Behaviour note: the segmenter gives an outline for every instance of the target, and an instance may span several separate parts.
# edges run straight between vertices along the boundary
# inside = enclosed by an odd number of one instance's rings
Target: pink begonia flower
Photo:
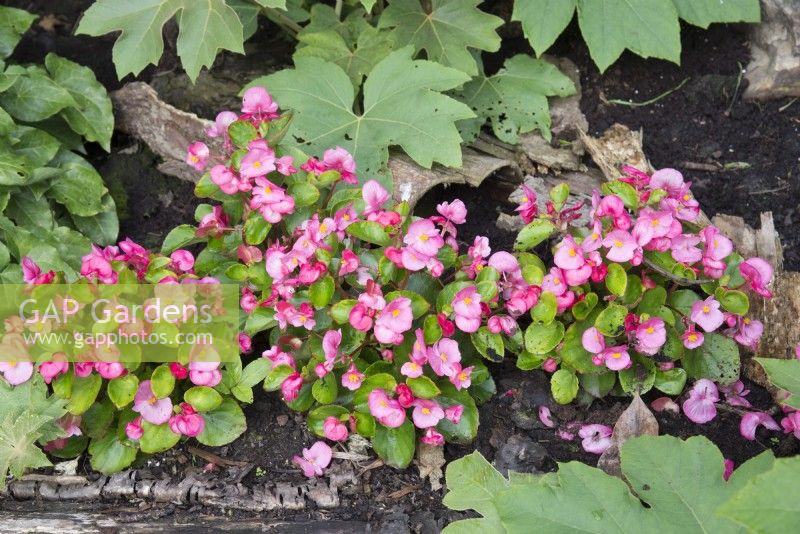
[[[469,286],[456,293],[453,302],[453,307],[456,326],[465,333],[471,333],[475,332],[479,329],[481,322],[481,297],[478,293],[477,288],[473,286]]]
[[[617,371],[625,369],[631,365],[631,359],[627,349],[629,348],[625,345],[618,345],[620,346],[607,347],[603,352],[601,356],[607,368],[614,371]]]
[[[631,261],[638,246],[635,240],[628,231],[621,230],[613,230],[607,235],[603,241],[603,246],[609,249],[606,256],[609,260],[619,263]]]
[[[554,261],[555,265],[562,269],[567,270],[577,269],[585,265],[585,260],[583,250],[577,244],[572,236],[568,235],[556,246],[554,257]]]
[[[559,429],[556,434],[557,434],[559,438],[566,441],[570,441],[574,440],[575,436],[575,434],[574,433],[563,429]]]
[[[720,233],[719,229],[713,226],[707,226],[702,229],[699,234],[705,246],[703,256],[717,261],[722,260],[729,256],[733,250],[733,244],[729,239]]]
[[[338,146],[333,149],[329,149],[324,152],[322,162],[330,169],[339,171],[344,182],[354,185],[358,183],[357,178],[355,173],[356,169],[356,164],[354,159],[348,151]]]
[[[763,412],[748,412],[742,416],[740,424],[740,433],[746,440],[755,441],[757,427],[760,425],[770,430],[781,430],[781,426],[769,415]]]
[[[797,439],[800,439],[800,411],[794,411],[787,414],[781,421],[781,426],[785,433],[793,433]]]
[[[342,333],[341,328],[337,330],[329,330],[323,335],[322,346],[326,361],[330,362],[334,362],[338,354],[339,347],[342,340]]]
[[[349,324],[355,329],[363,332],[367,332],[372,328],[373,322],[372,316],[369,313],[368,307],[362,303],[357,303],[351,310],[348,317]]]
[[[326,438],[335,441],[345,441],[348,436],[348,431],[346,427],[337,417],[329,416],[323,421],[323,431]]]
[[[291,155],[287,155],[276,159],[275,164],[277,171],[284,176],[288,176],[297,172],[297,169],[293,165],[294,159]]]
[[[270,360],[272,368],[274,368],[280,365],[286,365],[296,370],[296,363],[294,358],[289,353],[282,351],[278,345],[276,345],[262,353],[262,357]]]
[[[719,388],[725,395],[725,400],[727,404],[734,406],[751,407],[750,403],[747,399],[743,398],[751,392],[746,389],[744,384],[740,379],[735,382],[727,386],[720,386]]]
[[[726,458],[724,461],[724,465],[723,480],[727,482],[732,474],[734,470],[735,465],[732,460]]]
[[[503,251],[498,251],[491,255],[488,261],[488,265],[496,269],[500,274],[514,274],[520,271],[520,266],[518,260],[510,253]]]
[[[342,259],[339,270],[338,275],[343,276],[352,273],[356,271],[360,265],[360,261],[358,256],[349,249],[345,249],[342,253]]]
[[[69,368],[69,365],[66,360],[66,356],[63,352],[54,354],[54,360],[40,363],[38,369],[46,384],[50,384],[52,380],[61,374],[68,372]],[[63,359],[55,359],[57,354],[61,355]]]
[[[580,245],[583,251],[586,253],[592,252],[598,250],[602,245],[602,225],[599,221],[595,221],[592,226],[592,230],[582,241]]]
[[[230,111],[223,111],[218,113],[215,119],[215,123],[205,129],[205,134],[209,137],[214,138],[227,135],[227,129],[229,125],[237,120],[239,116],[235,113]]]
[[[203,386],[214,387],[221,381],[222,377],[219,367],[220,363],[216,362],[190,361],[188,366],[189,370],[189,379],[194,385]]]
[[[703,424],[708,422],[715,418],[717,413],[715,404],[719,399],[717,386],[711,381],[707,379],[701,379],[696,381],[692,389],[689,393],[689,397],[683,402],[682,406],[684,414],[692,421],[698,424]]]
[[[468,389],[471,384],[471,375],[474,368],[473,366],[463,368],[459,362],[452,365],[453,369],[453,374],[449,376],[450,382],[455,386],[457,390]]]
[[[185,158],[186,163],[198,171],[202,171],[206,166],[209,156],[209,148],[205,143],[199,142],[194,142],[188,145],[186,159]]]
[[[24,256],[21,261],[21,265],[23,273],[23,279],[25,283],[36,284],[48,284],[52,282],[57,274],[53,271],[48,271],[47,273],[43,273],[40,267],[28,256]]]
[[[276,170],[275,161],[276,160],[274,150],[265,145],[255,148],[251,148],[241,160],[239,168],[239,173],[242,178],[253,178],[266,176],[267,174]]]
[[[250,208],[258,210],[267,221],[273,224],[280,222],[284,215],[293,213],[295,205],[293,197],[286,194],[285,190],[274,184],[262,176],[255,179],[256,185],[253,189],[253,195],[250,202]]]
[[[74,362],[74,372],[77,377],[83,378],[89,376],[94,370],[94,362]]]
[[[679,171],[669,168],[664,168],[654,172],[650,178],[649,185],[651,189],[664,189],[669,195],[676,195],[681,193],[684,182],[682,175]]]
[[[767,262],[759,257],[755,257],[744,261],[739,264],[739,270],[742,276],[746,281],[749,288],[759,295],[765,298],[770,298],[773,296],[767,287],[771,283],[773,276],[773,267]]]
[[[540,405],[538,409],[538,416],[541,423],[545,426],[549,428],[554,428],[556,425],[552,419],[552,415],[549,407],[544,405]]]
[[[126,373],[126,369],[122,363],[118,362],[95,362],[95,369],[102,378],[109,380],[122,376]]]
[[[263,254],[259,248],[255,246],[252,246],[241,244],[237,248],[237,255],[240,260],[248,266],[260,262],[263,258]]]
[[[737,330],[734,339],[742,345],[755,350],[762,335],[764,330],[763,322],[756,320],[752,320],[746,317],[742,318],[740,316],[737,320]]]
[[[434,224],[428,219],[422,219],[414,222],[410,225],[403,239],[404,243],[417,253],[428,258],[436,256],[438,252],[444,245],[444,241]]]
[[[408,385],[404,383],[399,383],[395,388],[395,393],[397,394],[397,398],[398,402],[402,408],[407,408],[411,407],[416,399],[411,389]]]
[[[302,456],[294,456],[292,462],[302,469],[304,475],[310,478],[322,475],[324,471],[330,464],[332,457],[332,450],[324,441],[317,441],[309,449],[303,448],[302,452]]]
[[[444,411],[440,405],[432,400],[418,399],[413,404],[414,408],[412,412],[412,419],[415,426],[422,429],[436,426],[445,415]]]
[[[284,379],[280,386],[283,398],[286,402],[290,402],[296,399],[299,394],[299,392],[303,385],[303,378],[300,373],[294,372]]]
[[[216,236],[220,234],[223,228],[227,226],[229,221],[227,216],[224,212],[221,205],[217,205],[213,207],[212,211],[201,218],[196,233],[197,237],[212,236]]]
[[[639,325],[636,330],[636,350],[641,353],[651,355],[655,355],[666,342],[666,331],[663,319],[656,317],[652,317]]]
[[[91,279],[95,279],[104,284],[116,284],[118,279],[118,274],[114,271],[110,261],[113,257],[112,248],[100,249],[97,245],[92,245],[92,251],[88,254],[82,257],[82,265],[80,271],[81,276]]]
[[[246,354],[250,353],[252,349],[252,338],[244,332],[240,332],[237,339],[239,345],[239,349],[241,353]]]
[[[428,349],[427,360],[435,374],[438,376],[453,376],[457,373],[456,364],[460,364],[461,359],[461,355],[458,344],[455,340],[447,338],[442,338]]]
[[[460,199],[455,199],[452,203],[446,202],[438,204],[436,208],[438,213],[454,224],[463,224],[466,222],[467,210],[465,204]]]
[[[421,440],[422,443],[434,446],[440,446],[445,443],[444,436],[433,428],[427,428]]]
[[[203,416],[197,413],[191,405],[187,403],[181,403],[181,413],[172,416],[169,420],[169,427],[173,433],[179,434],[189,437],[195,437],[202,433],[205,427],[205,420]]]
[[[445,418],[449,421],[455,425],[458,425],[464,410],[464,406],[457,404],[445,408],[444,413]]]
[[[178,380],[182,380],[188,378],[189,372],[188,368],[183,366],[178,362],[171,362],[169,365],[170,373]]]
[[[194,267],[195,259],[190,251],[183,249],[177,249],[170,256],[172,268],[184,273],[190,273]]]
[[[536,217],[538,213],[537,198],[536,192],[526,185],[524,183],[522,187],[523,191],[523,196],[521,200],[521,204],[514,211],[519,212],[521,219],[527,224],[531,223]]]
[[[605,348],[605,341],[604,337],[596,327],[589,327],[582,335],[581,339],[583,348],[594,355],[602,353]]]
[[[694,325],[690,324],[681,336],[682,341],[684,346],[689,349],[694,349],[703,345],[704,341],[704,335],[700,332],[695,329]]]
[[[127,437],[132,440],[136,440],[140,439],[144,432],[142,424],[142,417],[140,416],[134,419],[126,424],[125,431]]]
[[[31,378],[34,369],[33,364],[29,361],[0,361],[0,373],[3,373],[4,377],[9,384],[13,386],[27,382]]]
[[[550,373],[554,373],[558,368],[558,362],[553,358],[547,358],[542,365],[542,369],[546,372]]]
[[[557,267],[553,267],[548,274],[544,276],[541,286],[542,291],[548,291],[552,293],[557,297],[563,295],[568,289],[565,281],[565,277],[563,271]]]
[[[580,427],[578,433],[582,440],[582,447],[587,452],[595,454],[601,454],[611,446],[613,429],[607,425],[597,424],[588,424]]]
[[[342,386],[349,390],[354,391],[358,389],[365,378],[364,374],[358,371],[354,364],[352,364],[348,369],[342,376],[341,382]]]
[[[488,258],[491,252],[491,248],[489,244],[489,239],[484,236],[476,236],[474,239],[473,245],[469,248],[468,255],[474,258]]]
[[[699,236],[691,234],[682,234],[671,241],[671,256],[676,261],[687,264],[694,264],[702,259],[702,251],[697,246],[701,240]]]
[[[406,413],[397,400],[388,397],[386,391],[380,388],[376,388],[368,394],[368,406],[370,413],[383,425],[390,428],[396,428],[402,425],[406,417]]]
[[[140,414],[144,420],[151,424],[158,425],[166,423],[171,416],[173,407],[172,400],[168,397],[160,399],[156,397],[152,390],[150,380],[145,380],[140,383],[134,399],[132,410]]]
[[[680,413],[680,407],[670,397],[662,396],[652,401],[650,405],[653,410],[657,412],[662,412],[667,411],[672,412],[676,414]]]
[[[509,336],[513,336],[518,328],[517,322],[511,317],[504,315],[493,315],[487,322],[487,327],[490,332],[494,333],[498,333],[502,332]]]
[[[231,195],[240,192],[250,191],[252,187],[250,180],[246,178],[241,178],[232,170],[225,165],[217,164],[212,167],[209,174],[212,182],[218,186],[224,193]]]
[[[406,297],[398,297],[386,305],[375,322],[374,329],[375,337],[380,343],[391,344],[398,344],[402,343],[403,338],[402,334],[410,329],[413,318],[410,299]]]
[[[278,117],[278,104],[274,102],[270,94],[262,87],[256,86],[248,89],[244,92],[241,109],[243,113],[270,120]]]
[[[609,216],[613,218],[619,217],[626,213],[624,203],[621,198],[615,195],[608,195],[603,197],[599,200],[599,204],[595,212],[596,217],[602,217]]]
[[[699,325],[706,332],[713,332],[719,328],[724,322],[724,315],[720,309],[720,304],[712,295],[704,300],[698,300],[692,305],[690,317],[692,321]]]
[[[673,218],[669,212],[658,211],[646,207],[639,212],[637,220],[632,231],[632,235],[640,247],[648,244],[654,239],[666,236],[669,232],[673,222]]]
[[[389,200],[390,196],[387,190],[375,180],[368,180],[362,187],[362,197],[365,204],[365,208],[363,213],[364,217],[382,211],[384,204]]]

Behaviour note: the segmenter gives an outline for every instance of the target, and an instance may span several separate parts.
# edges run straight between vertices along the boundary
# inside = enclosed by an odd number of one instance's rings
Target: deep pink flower
[[[457,390],[468,389],[471,384],[471,375],[474,368],[472,365],[463,369],[460,363],[452,364],[453,370],[453,374],[449,376],[450,382],[455,386]]]
[[[343,181],[349,184],[357,184],[357,178],[355,173],[356,169],[356,164],[354,159],[348,151],[338,146],[334,149],[329,149],[324,152],[322,162],[330,169],[339,171]]]
[[[597,424],[588,424],[580,427],[578,433],[582,440],[582,447],[587,452],[595,454],[601,454],[611,446],[613,429],[607,425]]]
[[[382,211],[384,205],[390,198],[389,192],[375,180],[369,180],[362,186],[362,197],[365,204],[365,208],[363,214],[365,216]]]
[[[113,269],[110,260],[113,254],[110,249],[101,249],[95,245],[92,245],[92,251],[88,254],[82,257],[82,265],[80,271],[81,276],[91,279],[95,279],[104,284],[116,284],[118,279],[117,273]]]
[[[66,355],[63,353],[57,353],[53,355],[54,359],[55,360],[43,362],[39,365],[39,371],[43,378],[45,383],[50,384],[52,380],[61,374],[68,372],[69,368],[69,365],[66,360]],[[61,358],[57,359],[57,355],[61,355]]]
[[[326,438],[335,441],[345,441],[348,436],[348,431],[346,427],[337,417],[329,416],[323,421],[323,430]]]
[[[278,117],[278,105],[272,98],[265,88],[256,86],[248,89],[244,92],[242,103],[242,112],[246,114],[255,116],[262,119],[271,120]]]
[[[636,330],[636,350],[641,353],[651,355],[655,355],[666,342],[666,331],[663,319],[656,317],[652,317],[639,325]]]
[[[294,456],[292,461],[301,468],[305,476],[311,478],[322,475],[324,470],[329,466],[332,458],[332,450],[324,441],[316,441],[310,448],[302,450],[302,456]]]
[[[712,295],[704,300],[698,300],[692,305],[690,317],[692,321],[699,325],[706,332],[713,332],[719,328],[724,322],[724,315],[720,308],[720,304]]]
[[[369,393],[368,398],[368,406],[371,414],[383,425],[390,428],[396,428],[402,425],[406,417],[406,413],[397,400],[388,397],[385,390],[377,388]]]
[[[255,181],[256,185],[253,189],[253,194],[250,204],[250,208],[258,210],[267,221],[273,224],[280,222],[284,215],[293,213],[295,205],[293,197],[286,195],[286,191],[263,177],[257,177]]]
[[[511,317],[504,315],[493,315],[487,322],[487,327],[490,332],[494,333],[498,333],[502,332],[509,336],[513,336],[518,328],[517,322]]]
[[[420,399],[414,400],[414,409],[412,413],[412,419],[415,426],[422,429],[436,426],[445,415],[444,411],[439,404],[432,400]]]
[[[723,480],[728,481],[734,470],[735,465],[732,460],[726,458],[724,461],[724,465]]]
[[[455,315],[455,320],[456,326],[464,332],[469,333],[475,332],[479,329],[481,322],[481,298],[475,286],[468,286],[457,293],[454,298],[453,303],[453,308]]]
[[[26,283],[35,284],[48,284],[52,282],[56,274],[54,271],[48,271],[47,273],[43,273],[40,267],[28,256],[23,256],[21,263],[23,274],[23,278]]]
[[[455,365],[460,363],[461,359],[461,355],[458,344],[455,340],[447,338],[442,338],[428,349],[427,359],[433,371],[439,376],[446,376],[450,377],[455,375],[457,370]]]
[[[192,383],[199,386],[215,387],[221,381],[222,377],[219,367],[220,362],[190,361],[188,365],[189,371],[189,378]]]
[[[682,407],[685,415],[692,421],[699,424],[703,424],[710,421],[716,417],[716,408],[715,404],[719,399],[717,386],[711,381],[707,379],[699,379],[695,383],[692,389],[689,393],[689,397],[684,401]]]
[[[136,440],[140,439],[144,432],[142,424],[142,417],[140,416],[134,419],[126,424],[125,431],[127,437],[132,440]]]
[[[456,199],[452,203],[444,202],[437,205],[437,212],[451,222],[455,224],[463,224],[466,222],[467,210],[462,200]]]
[[[354,364],[352,364],[348,369],[342,376],[341,382],[342,386],[352,391],[357,390],[361,385],[366,375],[358,371]]]
[[[411,301],[406,297],[397,297],[384,308],[375,323],[374,330],[376,338],[380,343],[393,344],[401,344],[403,338],[402,334],[411,328],[413,317],[411,307]]]
[[[194,437],[202,433],[205,427],[205,420],[203,416],[197,413],[191,405],[187,403],[181,403],[182,412],[173,416],[169,420],[169,426],[172,432],[189,437]]]
[[[734,406],[751,407],[750,403],[747,399],[743,398],[751,392],[745,388],[744,384],[740,379],[735,382],[727,386],[720,386],[720,390],[725,394],[725,400],[729,405]]]
[[[107,380],[111,380],[125,374],[126,370],[123,364],[119,362],[95,362],[95,369],[101,377]]]
[[[521,219],[527,224],[533,221],[533,219],[538,215],[537,197],[536,193],[531,188],[524,184],[522,187],[524,195],[521,200],[521,204],[517,207],[515,211],[519,212]]]
[[[769,415],[763,412],[749,412],[742,416],[740,424],[740,434],[746,439],[751,441],[755,440],[757,427],[760,425],[770,430],[781,430],[781,426]]]
[[[205,143],[199,142],[193,142],[187,147],[186,163],[196,170],[201,171],[204,169],[207,163],[209,155],[209,148]]]
[[[299,373],[295,372],[284,379],[281,385],[281,390],[283,398],[286,402],[290,402],[296,399],[303,384],[303,377]]]
[[[171,263],[171,267],[176,270],[183,273],[190,273],[194,267],[195,259],[190,251],[183,249],[177,249],[170,255]]]
[[[554,358],[550,357],[545,360],[542,365],[542,369],[546,372],[550,373],[554,373],[558,368],[558,362]]]
[[[739,270],[742,276],[746,281],[749,288],[759,295],[765,298],[771,298],[772,294],[767,287],[771,283],[773,275],[773,271],[772,267],[769,263],[758,257],[754,257],[744,261],[739,264]]]
[[[144,420],[151,424],[158,425],[168,422],[172,414],[172,400],[168,397],[160,399],[156,397],[151,388],[151,380],[145,380],[140,383],[134,399],[132,410],[140,414]]]
[[[781,421],[781,426],[785,433],[793,432],[797,439],[800,439],[800,411],[794,411],[787,414]]]
[[[458,425],[464,410],[464,405],[456,404],[445,408],[444,413],[445,418],[455,425]]]
[[[440,446],[445,443],[444,436],[433,428],[431,426],[425,430],[423,437],[421,438],[421,442],[430,445],[436,446]]]
[[[339,330],[328,330],[323,337],[322,346],[326,361],[332,364],[335,360],[338,354],[338,350],[342,339],[342,332],[340,328]]]

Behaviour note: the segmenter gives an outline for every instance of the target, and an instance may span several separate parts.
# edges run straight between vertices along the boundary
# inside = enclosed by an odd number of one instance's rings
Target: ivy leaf
[[[13,70],[18,76],[15,82],[4,92],[0,93],[0,104],[13,118],[26,122],[37,122],[52,116],[67,107],[77,106],[76,102],[69,92],[50,78],[45,70],[38,66],[32,66],[26,69],[14,66],[7,70]]]
[[[472,76],[478,75],[478,66],[469,49],[475,49],[493,52],[499,50],[501,39],[495,30],[504,23],[502,19],[482,11],[476,7],[483,0],[431,0],[431,13],[426,12],[419,0],[393,0],[384,11],[379,22],[380,28],[394,28],[393,35],[398,46],[413,45],[416,53],[425,49],[428,59],[460,70]]]
[[[141,72],[148,64],[157,64],[163,52],[164,44],[162,34],[163,27],[176,13],[179,32],[177,43],[177,51],[187,74],[192,81],[196,79],[202,67],[211,65],[219,49],[224,49],[243,54],[243,27],[235,11],[222,0],[141,0],[134,2],[126,0],[97,0],[83,15],[76,33],[98,36],[111,32],[122,31],[115,43],[112,54],[118,77]]]
[[[83,217],[88,217],[96,215],[104,209],[103,202],[103,197],[108,192],[98,172],[83,158],[69,151],[61,150],[54,161],[64,172],[58,179],[53,181],[48,194],[59,203],[65,206],[71,214]]]
[[[338,145],[350,151],[356,160],[358,175],[374,177],[388,160],[388,146],[399,145],[420,165],[430,168],[434,161],[450,166],[461,166],[461,138],[455,126],[455,121],[475,116],[467,106],[439,92],[455,88],[469,79],[464,73],[430,61],[412,60],[413,48],[406,47],[392,53],[375,66],[368,76],[363,88],[363,113],[353,113],[355,93],[347,73],[337,65],[314,57],[297,58],[295,69],[288,69],[254,80],[247,86],[261,85],[269,88],[275,99],[296,112],[289,134],[302,149],[318,153],[327,148]]]
[[[550,128],[551,122],[547,96],[564,96],[574,93],[575,89],[571,80],[553,65],[545,61],[532,58],[525,54],[520,54],[506,60],[504,68],[494,75],[488,77],[482,72],[470,82],[465,85],[459,96],[478,116],[476,120],[462,121],[462,135],[469,141],[475,138],[486,120],[490,120],[495,135],[502,141],[512,144],[518,143],[518,135],[538,128],[546,139],[550,139]]]
[[[602,73],[618,59],[624,50],[628,49],[645,58],[654,57],[680,63],[680,29],[676,9],[672,2],[647,0],[577,0],[578,19],[582,34],[589,48],[590,55]]]
[[[748,22],[755,23],[760,22],[760,5],[758,0],[672,0],[681,19],[693,25],[707,28],[711,23],[718,22],[732,23],[737,22]]]
[[[574,14],[577,0],[515,0],[511,20],[521,22],[524,34],[539,58],[555,41],[568,25],[572,19]]]
[[[54,81],[69,92],[77,104],[63,109],[60,114],[73,130],[88,140],[98,142],[108,153],[110,150],[110,142],[113,131],[114,123],[111,101],[105,89],[97,80],[93,72],[88,68],[51,53],[45,57],[45,65]]]
[[[22,36],[37,17],[37,16],[20,9],[9,7],[0,6],[0,59],[4,59],[10,56]]]

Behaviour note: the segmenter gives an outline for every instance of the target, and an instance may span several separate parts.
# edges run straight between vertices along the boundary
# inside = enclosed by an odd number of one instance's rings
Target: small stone
[[[283,414],[281,415],[276,416],[276,422],[278,426],[282,427],[286,425],[288,423],[289,417],[288,415]]]
[[[543,446],[535,442],[529,437],[519,434],[515,434],[509,438],[507,442],[500,448],[495,458],[494,465],[505,477],[509,471],[524,473],[536,473],[541,472],[549,458],[547,451]]]

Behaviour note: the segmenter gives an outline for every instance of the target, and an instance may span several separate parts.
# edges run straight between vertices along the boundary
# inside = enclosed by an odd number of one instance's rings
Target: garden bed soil
[[[583,91],[582,107],[594,135],[616,122],[644,130],[644,150],[655,167],[687,168],[686,161],[709,168],[733,164],[738,171],[685,171],[685,176],[694,182],[694,191],[709,215],[719,212],[742,216],[748,223],[757,225],[759,212],[772,210],[784,244],[787,269],[800,268],[800,235],[792,230],[800,216],[800,179],[798,175],[800,104],[787,100],[752,104],[741,100],[740,69],[749,59],[743,27],[714,25],[708,32],[684,27],[683,67],[656,60],[646,61],[627,53],[603,75],[598,74],[573,26],[559,41],[552,52],[570,58],[580,68]],[[476,444],[467,446],[446,445],[445,455],[448,462],[476,449],[502,466],[520,470],[552,471],[558,462],[576,460],[595,465],[598,457],[583,451],[579,441],[563,441],[538,421],[535,406],[550,402],[548,380],[542,372],[522,373],[510,361],[492,366],[499,394],[479,409],[481,424]],[[340,489],[341,505],[334,509],[277,510],[259,514],[264,523],[343,520],[380,532],[434,532],[466,514],[449,511],[441,505],[442,491],[434,491],[418,476],[416,468],[400,471],[385,467],[369,468],[369,462],[355,466],[360,475],[358,483]],[[118,133],[109,156],[90,146],[89,157],[102,173],[123,210],[120,235],[153,246],[176,224],[191,222],[195,206],[192,185],[154,171],[154,155]],[[223,459],[247,462],[254,466],[243,479],[245,485],[278,481],[303,482],[303,476],[291,464],[291,457],[312,441],[301,416],[292,412],[274,395],[258,391],[254,404],[246,408],[248,431],[232,444],[212,451]],[[77,17],[91,2],[83,0],[12,0],[5,3],[55,17],[56,25],[37,26],[24,38],[14,57],[21,61],[39,61],[51,50],[93,68],[101,82],[111,89],[120,87],[111,63],[111,37],[96,39],[71,35]],[[695,425],[679,414],[656,413],[662,432],[683,438],[699,434],[707,436],[737,465],[771,447],[779,455],[797,454],[799,444],[792,436],[761,431],[754,442],[739,437],[739,415],[723,410],[717,418],[705,425]],[[487,235],[496,249],[509,249],[515,236],[494,227],[497,211],[511,211],[489,179],[478,190],[463,186],[434,189],[419,207],[432,206],[440,200],[458,197],[467,203],[471,216],[459,236],[466,243],[476,235]],[[253,520],[253,513],[167,504],[95,502],[56,508],[112,515],[117,522],[166,521],[171,524],[196,524],[205,515]],[[142,461],[138,467],[157,477],[175,477],[204,468],[208,462],[192,454],[185,446]],[[582,420],[612,425],[628,403],[628,399],[605,399],[587,407],[553,406],[554,415],[560,421]],[[14,500],[0,497],[0,513],[54,512],[52,503]],[[159,67],[150,67],[138,78],[150,82],[154,76],[181,78],[172,50],[168,49]],[[636,107],[607,104],[610,99],[648,100],[679,85],[687,77],[686,84],[653,104]],[[772,406],[768,392],[750,383],[750,402],[764,410]],[[531,52],[521,38],[501,53]],[[79,464],[78,474],[91,472],[85,457]],[[325,529],[324,523],[312,523],[305,530]],[[218,465],[215,470],[222,478],[227,467]],[[290,524],[275,529],[290,532]],[[207,117],[212,110],[196,109]]]

